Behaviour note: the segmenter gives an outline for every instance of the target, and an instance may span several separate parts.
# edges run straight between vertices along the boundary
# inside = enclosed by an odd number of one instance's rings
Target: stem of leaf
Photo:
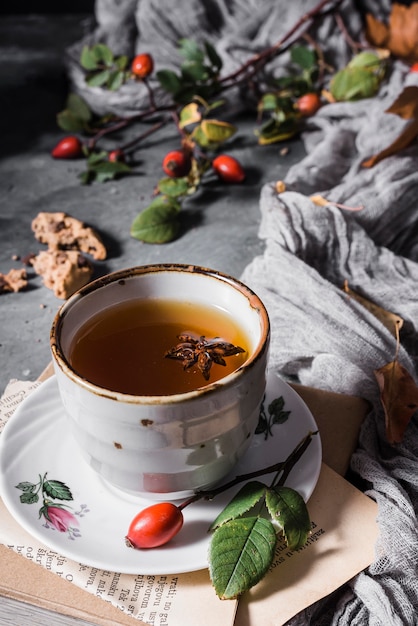
[[[281,475],[280,479],[277,484],[283,485],[294,466],[306,450],[312,441],[312,437],[318,433],[318,431],[310,431],[299,443],[284,461],[276,463],[265,468],[237,476],[229,482],[209,491],[201,491],[197,492],[178,506],[180,510],[184,509],[188,505],[201,499],[211,500],[218,495],[231,488],[241,483],[257,477],[275,472],[276,475],[272,482],[271,486],[275,485],[278,478]]]

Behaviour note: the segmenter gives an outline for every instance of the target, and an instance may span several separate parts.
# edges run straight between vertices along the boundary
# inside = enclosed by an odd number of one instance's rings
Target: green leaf
[[[97,62],[99,63],[101,62],[110,67],[113,63],[114,55],[110,48],[104,44],[98,44],[93,45],[92,52]]]
[[[212,66],[219,72],[223,66],[223,62],[221,58],[212,44],[206,41],[205,40],[204,45],[206,54]]]
[[[137,239],[149,243],[165,243],[173,240],[177,235],[179,228],[179,221],[178,216],[180,209],[180,205],[175,199],[164,196],[159,196],[135,218],[131,226],[130,235]]]
[[[112,91],[117,91],[121,86],[124,82],[125,78],[125,72],[117,70],[115,70],[110,72],[109,77],[106,84],[107,88]]]
[[[360,67],[370,70],[376,70],[380,68],[381,64],[381,59],[375,53],[368,51],[363,51],[353,57],[348,64],[347,67],[353,68]]]
[[[266,487],[263,483],[256,481],[251,481],[243,486],[226,507],[221,512],[210,526],[211,531],[225,523],[242,515],[247,512],[259,502],[265,495]]]
[[[335,74],[330,83],[330,92],[337,101],[352,101],[364,98],[368,98],[375,95],[379,87],[380,81],[378,77],[367,69],[360,67],[351,68],[347,67]]]
[[[84,100],[78,94],[74,93],[69,93],[66,104],[66,108],[72,112],[76,117],[85,122],[89,122],[92,117],[92,113],[90,109]]]
[[[73,496],[70,490],[65,483],[55,480],[48,480],[43,482],[43,490],[47,496],[55,499],[64,500],[73,500]]]
[[[275,424],[280,424],[286,422],[290,414],[290,411],[284,411],[284,400],[282,396],[280,396],[272,401],[268,406],[268,410],[270,414],[273,418],[272,423]]]
[[[85,129],[85,122],[81,119],[76,116],[71,110],[65,109],[57,114],[57,123],[60,128],[68,132],[77,132],[81,131]]]
[[[181,82],[179,78],[176,73],[170,70],[161,70],[156,73],[156,76],[164,90],[174,94],[178,93],[181,88]]]
[[[183,82],[195,82],[204,81],[208,79],[208,73],[206,67],[198,62],[193,63],[188,63],[182,66],[181,72],[182,76]]]
[[[103,150],[102,150],[98,152],[91,152],[89,156],[88,157],[87,162],[88,166],[94,166],[94,165],[107,159],[107,152]]]
[[[164,178],[159,181],[157,187],[159,192],[167,196],[174,197],[178,197],[187,194],[189,187],[188,177],[181,177],[179,178]]]
[[[23,504],[33,504],[39,501],[39,497],[37,493],[29,492],[25,492],[20,495],[20,502]]]
[[[266,506],[271,516],[274,521],[282,531],[289,549],[294,550],[301,548],[305,544],[311,529],[311,524],[308,511],[305,503],[301,495],[296,491],[288,487],[281,486],[277,486],[272,489],[268,489],[266,493]]]
[[[210,148],[218,146],[226,141],[235,134],[237,130],[235,126],[226,122],[215,120],[203,120],[199,126],[195,128],[192,134],[193,139],[202,147]]]
[[[202,64],[204,60],[204,53],[199,47],[196,41],[186,38],[182,38],[179,42],[179,52],[187,61]]]
[[[131,168],[127,164],[120,162],[103,161],[95,164],[91,167],[94,171],[96,178],[98,182],[105,182],[109,180],[113,180],[115,178],[119,175],[127,174],[131,172]]]
[[[264,124],[261,127],[256,133],[258,136],[258,143],[261,145],[267,145],[286,140],[294,136],[298,132],[299,128],[296,118],[291,117],[281,122],[279,122],[272,117]]]
[[[179,128],[183,128],[191,124],[200,122],[202,116],[199,110],[198,103],[192,102],[187,105],[181,109],[179,119]]]
[[[122,71],[125,70],[128,64],[129,60],[128,56],[124,55],[121,55],[114,60],[115,65],[118,69]]]
[[[262,97],[258,105],[258,109],[262,111],[274,110],[277,108],[278,104],[278,99],[276,94],[272,93],[267,93],[262,96]]]
[[[297,64],[305,70],[309,70],[313,68],[317,63],[317,57],[315,52],[305,46],[293,46],[290,52],[292,61]]]
[[[91,76],[87,77],[86,81],[89,86],[94,87],[100,87],[106,84],[109,79],[111,74],[110,70],[106,69],[106,70],[101,71],[91,75]]]
[[[82,50],[80,58],[80,63],[83,68],[89,71],[97,69],[98,65],[96,57],[91,48],[85,45]]]
[[[222,599],[231,599],[237,597],[259,582],[267,572],[273,560],[276,541],[276,534],[272,523],[264,518],[254,517],[249,517],[230,521],[224,524],[216,530],[212,538],[209,550],[209,570],[211,579],[217,595]]]
[[[85,170],[85,171],[79,174],[80,182],[84,185],[90,184],[95,177],[94,171],[90,170]]]
[[[36,488],[38,486],[33,483],[25,481],[24,481],[22,482],[21,482],[17,485],[14,487],[22,491],[27,492],[33,492]]]

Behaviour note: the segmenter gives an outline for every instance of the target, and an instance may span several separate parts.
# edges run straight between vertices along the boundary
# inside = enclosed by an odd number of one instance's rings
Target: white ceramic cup
[[[175,264],[162,264],[136,267],[116,272],[91,282],[68,299],[59,310],[52,325],[50,338],[54,366],[61,398],[69,419],[71,430],[88,464],[109,484],[126,492],[156,500],[181,498],[201,489],[207,489],[225,477],[247,449],[258,423],[260,406],[265,390],[267,358],[270,334],[268,313],[258,296],[238,280],[216,271],[195,266]],[[229,313],[244,332],[249,346],[247,359],[239,368],[217,381],[208,383],[196,390],[164,396],[130,395],[102,388],[79,375],[70,365],[69,348],[76,332],[94,314],[106,307],[137,298],[161,298],[219,307]]]

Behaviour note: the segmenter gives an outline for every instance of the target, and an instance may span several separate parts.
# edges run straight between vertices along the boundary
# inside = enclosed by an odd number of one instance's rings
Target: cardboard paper
[[[367,404],[360,399],[293,385],[312,411],[321,434],[324,459],[334,470],[324,464],[318,484],[309,502],[311,517],[315,525],[307,547],[282,561],[285,548],[278,545],[276,559],[268,576],[239,602],[217,600],[206,570],[177,576],[174,584],[176,601],[170,604],[169,617],[164,617],[164,611],[136,613],[136,623],[177,626],[202,626],[220,623],[224,626],[256,626],[260,623],[277,626],[319,598],[327,594],[368,565],[373,560],[373,548],[376,535],[375,504],[337,474],[346,472],[351,454],[356,444],[359,428],[368,410]],[[28,553],[42,551],[43,547],[21,529],[1,504],[0,515],[2,533],[7,528],[10,549],[0,545],[0,594],[68,615],[81,618],[99,625],[134,623],[126,612],[126,603],[119,603],[120,609],[108,602],[113,599],[100,590],[106,585],[100,572],[93,576],[87,590],[85,577],[74,580],[78,565],[65,558],[64,569],[61,561],[57,577],[45,568],[56,558],[52,555],[45,557],[41,567],[27,558]],[[152,581],[143,578],[148,585],[146,595],[166,593],[166,581]],[[121,591],[127,591],[133,598],[139,590],[135,588],[135,577],[127,576],[122,579]],[[354,523],[360,510],[362,517],[362,529],[364,541],[353,556],[353,546],[358,545],[359,528]],[[276,594],[280,594],[279,603],[287,605],[286,614],[277,613],[278,599]],[[49,365],[39,379],[43,380],[53,373]],[[352,556],[346,567],[342,567],[350,547]],[[21,393],[16,393],[11,411],[21,398]],[[144,591],[143,580],[136,584]],[[34,384],[25,383],[29,392]],[[337,561],[340,573],[335,577]],[[283,583],[283,570],[287,584]],[[324,583],[324,571],[328,572]]]

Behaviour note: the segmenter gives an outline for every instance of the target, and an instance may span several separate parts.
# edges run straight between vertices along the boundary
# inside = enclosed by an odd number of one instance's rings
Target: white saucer
[[[207,554],[210,537],[207,531],[212,522],[239,487],[229,490],[212,501],[199,501],[184,508],[184,525],[181,531],[170,543],[157,549],[139,551],[125,547],[124,538],[132,518],[150,502],[144,499],[127,496],[105,484],[82,458],[70,434],[54,376],[35,390],[18,408],[6,425],[0,437],[0,495],[12,515],[33,537],[62,555],[89,566],[129,574],[170,574],[194,571],[207,568]],[[234,471],[231,477],[263,468],[285,459],[292,450],[308,432],[318,430],[315,421],[307,407],[294,390],[275,375],[270,374],[263,406],[267,417],[269,404],[276,398],[283,397],[286,421],[271,426],[271,434],[266,438],[264,433],[256,434],[249,450]],[[69,495],[73,499],[66,500],[49,497],[50,506],[62,507],[73,515],[72,530],[59,532],[40,512],[45,494],[38,493],[39,501],[32,503],[21,503],[21,496],[35,492],[35,485],[46,475],[46,481],[59,481],[64,484],[58,496]],[[318,433],[289,476],[286,484],[300,492],[307,502],[315,486],[320,472],[322,453],[320,437]],[[258,479],[268,483],[268,476]]]

